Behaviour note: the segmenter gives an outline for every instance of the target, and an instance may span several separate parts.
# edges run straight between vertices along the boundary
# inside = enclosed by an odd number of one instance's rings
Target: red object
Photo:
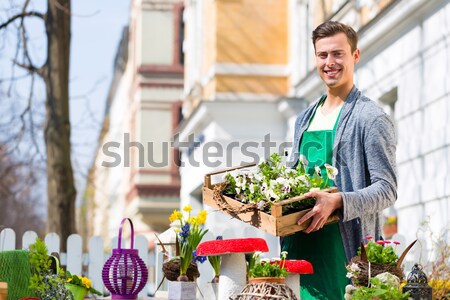
[[[312,274],[314,273],[313,268],[311,263],[305,260],[286,260],[284,266],[289,273],[304,274]],[[277,261],[273,263],[278,263],[280,266],[282,263],[282,261]]]
[[[200,244],[197,248],[196,254],[199,256],[206,256],[227,254],[234,253],[253,253],[257,251],[268,252],[268,248],[267,244],[265,240],[260,238],[241,238],[239,239],[213,240],[204,242]]]

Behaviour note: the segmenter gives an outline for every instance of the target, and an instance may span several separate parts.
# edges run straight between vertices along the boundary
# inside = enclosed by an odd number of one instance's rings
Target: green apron
[[[302,275],[300,285],[301,300],[314,299],[343,299],[345,291],[345,287],[349,282],[346,276],[346,271],[345,267],[347,263],[338,223],[327,225],[320,230],[308,234],[301,232],[295,234],[284,238],[282,244],[282,250],[288,252],[287,259],[303,259],[312,263],[314,271],[313,275]],[[304,132],[302,138],[299,152],[305,156],[309,163],[307,169],[308,173],[313,174],[315,165],[320,166],[322,176],[330,187],[334,184],[332,180],[327,181],[327,174],[324,165],[325,163],[332,164],[332,156],[335,132],[340,115],[340,113],[332,130],[327,130]]]

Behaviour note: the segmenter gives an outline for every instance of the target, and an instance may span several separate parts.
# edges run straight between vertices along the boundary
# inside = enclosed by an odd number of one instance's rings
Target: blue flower
[[[197,262],[204,263],[202,262],[206,261],[207,257],[205,256],[197,256],[196,251],[195,249],[192,253],[194,259],[192,260],[195,262]]]
[[[181,241],[182,243],[187,242],[187,239],[190,233],[189,234],[190,229],[190,225],[191,224],[187,223],[181,227],[181,232],[179,232],[179,237],[180,235]]]

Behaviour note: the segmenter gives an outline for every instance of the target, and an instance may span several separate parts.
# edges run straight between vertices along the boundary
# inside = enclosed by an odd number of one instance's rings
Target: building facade
[[[116,235],[122,217],[129,217],[133,219],[136,234],[143,234],[149,239],[151,249],[154,245],[154,232],[159,233],[167,229],[169,225],[168,217],[173,210],[179,207],[180,182],[178,168],[178,151],[171,146],[172,137],[181,117],[181,98],[183,91],[183,57],[182,53],[183,27],[183,1],[168,0],[162,1],[136,0],[131,2],[131,15],[129,28],[125,30],[122,42],[117,55],[115,76],[109,94],[104,126],[99,148],[91,175],[92,180],[87,193],[92,214],[91,234],[100,235],[107,239]]]

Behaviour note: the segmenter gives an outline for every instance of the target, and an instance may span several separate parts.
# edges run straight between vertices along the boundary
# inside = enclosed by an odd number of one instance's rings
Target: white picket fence
[[[111,253],[105,253],[104,250],[105,249],[103,240],[100,236],[95,236],[90,239],[88,245],[89,253],[83,253],[83,247],[81,235],[76,234],[70,235],[67,241],[67,253],[60,252],[60,237],[55,233],[48,233],[45,237],[44,242],[48,248],[49,254],[55,252],[60,255],[61,264],[69,271],[73,274],[82,274],[92,280],[93,287],[101,291],[104,290],[104,286],[101,273],[105,262],[111,255]],[[144,236],[136,235],[134,243],[134,248],[138,250],[139,255],[147,265],[149,272],[149,278],[154,278],[151,274],[155,268],[155,255],[148,251],[148,241]],[[12,229],[6,228],[1,231],[0,236],[0,251],[16,250],[16,234]],[[33,231],[26,231],[22,238],[22,249],[28,249],[30,244],[34,243],[38,235]],[[154,287],[150,285],[142,290],[139,296],[146,296],[149,289]],[[117,248],[117,237],[112,238],[111,249]],[[122,240],[122,247],[127,247],[125,243]],[[87,268],[87,272],[83,272],[83,267]]]

